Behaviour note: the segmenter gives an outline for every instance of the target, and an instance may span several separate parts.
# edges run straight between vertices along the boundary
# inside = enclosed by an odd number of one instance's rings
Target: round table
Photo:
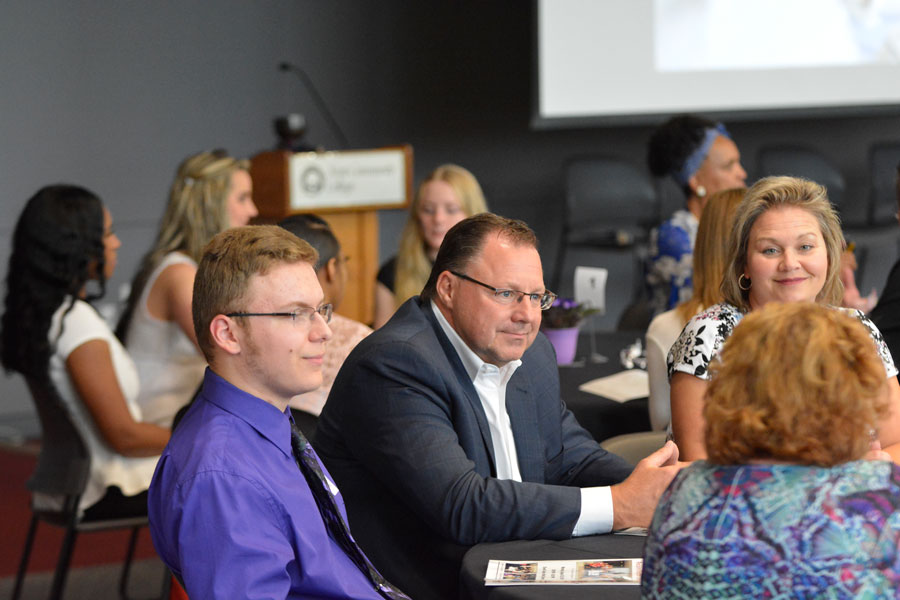
[[[619,350],[643,337],[643,332],[598,332],[594,335],[597,352],[609,358],[607,363],[594,363],[585,357],[590,354],[590,333],[583,332],[579,339],[578,352],[578,366],[561,366],[559,370],[561,396],[580,424],[599,442],[617,435],[651,430],[647,398],[636,399],[622,403],[579,390],[580,385],[596,378],[612,375],[623,370],[619,356]]]

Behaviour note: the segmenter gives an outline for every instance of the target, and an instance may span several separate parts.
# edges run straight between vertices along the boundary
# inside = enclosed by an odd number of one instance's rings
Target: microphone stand
[[[349,145],[348,141],[342,130],[333,116],[310,78],[302,68],[294,64],[287,62],[280,62],[278,66],[279,70],[283,72],[291,72],[297,75],[311,96],[318,109],[320,110],[333,133],[338,139],[343,149],[348,149]]]

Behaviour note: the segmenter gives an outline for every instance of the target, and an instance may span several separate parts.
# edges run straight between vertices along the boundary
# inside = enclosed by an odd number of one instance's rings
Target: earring
[[[749,291],[752,287],[752,283],[751,279],[747,277],[743,274],[740,274],[738,281],[738,285],[741,290],[745,291]],[[746,279],[746,288],[742,284]]]
[[[695,193],[698,198],[702,198],[705,197],[707,192],[704,186],[700,185],[698,185],[696,189]]]

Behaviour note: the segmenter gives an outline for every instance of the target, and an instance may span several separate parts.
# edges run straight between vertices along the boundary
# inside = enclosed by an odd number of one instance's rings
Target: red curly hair
[[[706,445],[709,461],[718,464],[744,464],[754,459],[783,461],[809,465],[829,466],[862,458],[867,451],[878,423],[888,412],[885,369],[868,332],[858,320],[839,311],[810,303],[770,303],[744,317],[727,341],[719,358],[710,366],[711,380],[705,399]]]

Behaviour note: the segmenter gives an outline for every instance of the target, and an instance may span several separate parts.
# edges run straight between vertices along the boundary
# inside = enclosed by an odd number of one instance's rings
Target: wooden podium
[[[412,193],[412,147],[406,145],[367,150],[292,153],[288,151],[273,151],[260,153],[251,159],[251,173],[254,188],[253,197],[259,211],[258,222],[274,223],[293,213],[315,213],[327,221],[341,244],[343,253],[351,259],[346,265],[349,271],[347,290],[338,312],[347,317],[369,324],[373,322],[375,277],[378,269],[378,209],[407,207]]]

